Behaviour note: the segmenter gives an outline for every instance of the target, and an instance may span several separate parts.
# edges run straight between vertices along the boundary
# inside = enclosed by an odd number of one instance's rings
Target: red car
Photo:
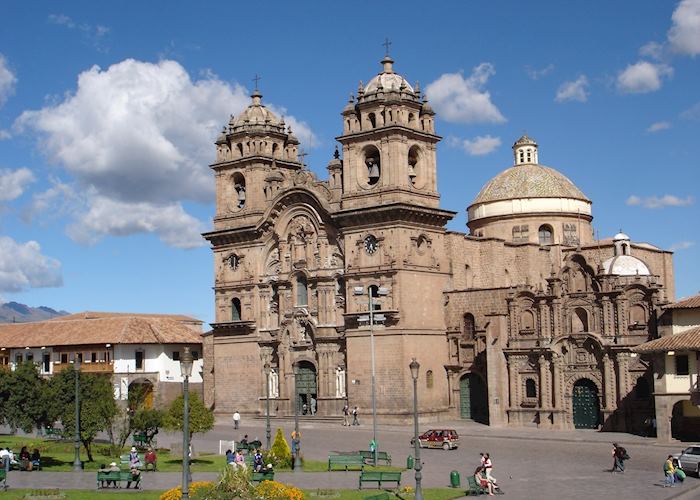
[[[459,444],[459,438],[457,433],[455,430],[443,429],[432,429],[434,430],[429,430],[419,436],[419,446],[422,448],[441,448],[445,450],[456,449]],[[412,439],[410,444],[414,445],[414,439]]]

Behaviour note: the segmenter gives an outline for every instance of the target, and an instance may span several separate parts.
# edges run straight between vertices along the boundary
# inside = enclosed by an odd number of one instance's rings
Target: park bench
[[[112,482],[116,487],[120,487],[120,483],[124,482],[127,483],[134,483],[134,489],[140,489],[141,475],[137,475],[135,479],[129,471],[117,471],[103,472],[97,471],[97,488],[100,489],[103,482]]]
[[[364,496],[364,500],[391,500],[391,495],[387,492],[386,491],[381,493],[365,497]]]
[[[124,455],[120,455],[120,466],[130,466],[129,454],[122,454]],[[136,468],[140,469],[143,469],[145,464],[145,458],[144,454],[138,454],[139,460],[141,465]]]
[[[8,488],[7,481],[7,474],[6,470],[4,468],[0,469],[0,482],[2,486],[1,486],[5,492]]]
[[[482,494],[487,493],[487,490],[483,488],[477,483],[476,478],[472,475],[468,475],[467,478],[469,489],[467,493],[468,496],[474,495],[477,496]]]
[[[52,427],[47,427],[45,428],[44,429],[44,433],[47,439],[61,439],[61,431],[60,429],[56,429]]]
[[[362,489],[362,483],[374,482],[378,483],[378,488],[382,488],[382,483],[391,482],[395,482],[397,487],[400,486],[401,472],[389,471],[365,471],[363,470],[360,475],[359,480],[359,489]]]
[[[251,480],[254,482],[259,482],[267,480],[272,481],[274,481],[274,471],[272,472],[253,472],[251,476]]]
[[[143,433],[134,433],[133,436],[133,442],[134,446],[138,446],[143,447],[147,444],[147,439],[145,434]]]
[[[382,461],[386,464],[390,466],[391,464],[391,455],[386,452],[381,451],[377,451],[377,462]],[[373,452],[362,450],[358,452],[362,457],[366,463],[371,463],[373,460]]]
[[[354,455],[329,455],[328,460],[328,471],[334,470],[335,467],[342,467],[346,472],[351,468],[362,470],[364,465],[364,461],[362,456],[358,454]]]
[[[257,440],[246,443],[242,443],[244,444],[239,443],[236,445],[236,449],[239,453],[244,451],[248,453],[257,449],[262,448],[262,441]]]

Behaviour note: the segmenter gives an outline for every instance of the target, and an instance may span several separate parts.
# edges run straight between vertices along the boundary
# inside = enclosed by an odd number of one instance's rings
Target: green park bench
[[[351,468],[357,470],[362,470],[364,466],[364,461],[362,456],[358,454],[354,455],[329,455],[328,460],[328,471],[335,470],[336,467],[342,467],[346,472]]]
[[[391,466],[391,455],[386,452],[381,451],[377,451],[377,461],[383,461],[387,465]],[[362,457],[366,463],[371,463],[373,460],[373,452],[363,450],[358,452]]]
[[[274,481],[274,471],[272,472],[253,472],[251,476],[251,480],[254,482],[259,482],[267,480],[272,481]]]
[[[391,495],[387,492],[386,491],[381,493],[365,497],[364,496],[364,500],[391,500]]]
[[[467,491],[467,495],[470,496],[474,495],[477,496],[482,494],[487,493],[487,490],[483,488],[478,484],[474,475],[468,475],[467,478],[469,490]]]
[[[1,469],[0,470],[0,481],[2,489],[6,491],[8,489],[7,480],[7,474],[6,470],[3,468]]]
[[[61,431],[60,429],[56,429],[52,427],[47,427],[45,428],[44,429],[44,433],[47,439],[61,439]]]
[[[378,488],[382,488],[382,483],[393,482],[399,487],[401,478],[401,472],[389,471],[365,471],[363,470],[360,475],[359,480],[359,489],[362,489],[363,483],[370,483],[368,482],[378,483]]]
[[[122,454],[124,455],[120,455],[120,466],[130,466],[129,454]],[[140,470],[144,468],[145,464],[145,456],[146,455],[138,453],[139,460],[141,465],[137,468]]]
[[[138,446],[143,447],[146,445],[147,439],[145,434],[143,433],[134,433],[133,436],[133,442],[134,446]]]
[[[239,453],[244,451],[248,453],[258,449],[262,448],[262,441],[256,440],[243,444],[240,443],[236,444],[236,449]]]
[[[120,487],[120,483],[134,483],[134,489],[141,489],[141,475],[137,475],[135,479],[129,471],[117,471],[103,472],[97,471],[97,488],[101,489],[103,483],[109,484],[111,481],[116,487]]]

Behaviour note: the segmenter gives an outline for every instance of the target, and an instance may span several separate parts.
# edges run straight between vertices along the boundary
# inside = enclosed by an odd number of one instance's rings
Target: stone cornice
[[[389,204],[362,208],[342,210],[331,215],[333,220],[342,228],[390,222],[405,221],[417,223],[422,225],[442,227],[455,216],[456,212],[441,209],[415,206],[404,203]]]
[[[380,137],[399,133],[403,135],[407,135],[421,138],[429,142],[436,143],[443,139],[437,135],[398,124],[390,124],[375,128],[358,132],[355,132],[344,135],[337,136],[336,140],[344,144],[348,142],[352,142],[358,140],[364,141],[374,136]]]

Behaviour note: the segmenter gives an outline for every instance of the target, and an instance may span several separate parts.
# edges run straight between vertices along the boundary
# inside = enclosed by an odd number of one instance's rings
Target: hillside
[[[68,315],[67,311],[58,311],[46,306],[32,307],[16,302],[9,302],[0,305],[0,323],[8,323],[15,322],[20,323],[46,320],[59,316]]]

